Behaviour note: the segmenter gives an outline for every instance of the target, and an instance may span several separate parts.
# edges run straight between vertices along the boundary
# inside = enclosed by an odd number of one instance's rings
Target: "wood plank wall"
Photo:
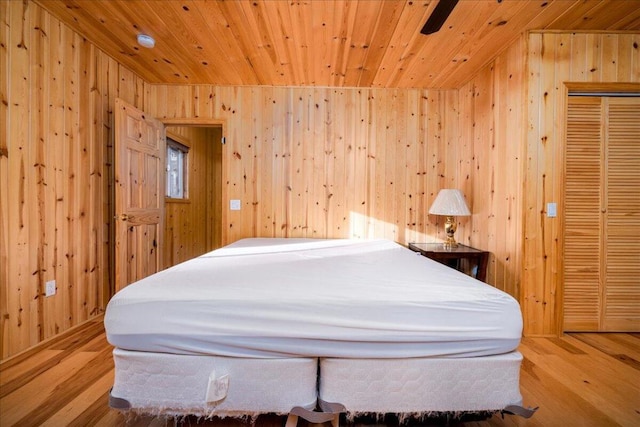
[[[111,127],[113,102],[117,96],[139,107],[143,104],[144,82],[32,2],[1,1],[0,54],[2,58],[0,70],[1,123],[0,146],[0,356],[4,358],[34,345],[102,312],[111,291],[111,232],[113,171],[110,166],[113,160]],[[56,279],[57,291],[55,296],[44,298],[45,282]]]
[[[473,226],[465,231],[473,234],[469,241],[492,252],[488,274],[489,282],[519,298],[523,311],[526,336],[555,335],[561,333],[561,289],[562,249],[561,222],[563,199],[565,85],[572,82],[613,83],[638,83],[640,79],[639,34],[623,33],[593,33],[533,32],[524,36],[484,68],[468,83],[460,89],[461,139],[475,141],[472,160]],[[547,202],[558,202],[559,217],[546,218]]]
[[[221,212],[222,208],[221,191],[221,128],[172,126],[167,128],[167,135],[190,148],[188,156],[188,184],[189,188],[187,200],[166,199],[163,252],[164,268],[172,266],[210,251],[221,246]]]
[[[561,316],[562,226],[564,151],[564,119],[566,115],[566,83],[640,83],[640,34],[622,33],[592,33],[532,32],[528,38],[528,78],[526,82],[527,99],[526,152],[523,165],[525,186],[522,201],[524,213],[523,284],[522,303],[525,322],[525,333],[529,335],[555,335],[561,332]],[[546,218],[546,206],[547,202],[558,202],[558,218]]]
[[[460,160],[471,164],[464,186],[467,194],[471,195],[472,226],[464,228],[464,242],[491,252],[487,274],[488,282],[516,297],[521,293],[522,213],[522,185],[524,150],[524,96],[523,83],[525,79],[525,45],[523,37],[511,46],[490,64],[479,71],[476,76],[459,90],[461,118],[460,123],[461,144],[472,145],[472,156]],[[458,182],[464,182],[461,176]]]
[[[459,91],[310,88],[233,87],[150,85],[145,110],[162,119],[225,119],[227,140],[223,156],[227,169],[225,210],[229,199],[241,199],[241,212],[228,212],[222,239],[227,243],[249,236],[292,237],[385,237],[405,244],[411,241],[434,241],[442,237],[442,218],[427,215],[428,207],[441,187],[461,188],[465,192],[473,215],[469,218],[459,218],[458,241],[492,251],[487,281],[517,297],[520,291],[522,216],[522,161],[524,157],[523,92],[525,50],[523,41],[516,44]]]
[[[225,167],[225,210],[229,199],[241,199],[241,211],[228,211],[222,233],[223,244],[251,236],[288,237],[384,237],[403,243],[414,241],[433,241],[442,236],[442,218],[427,216],[428,207],[442,186],[458,186],[460,179],[468,179],[472,165],[468,160],[472,154],[472,144],[459,144],[458,129],[459,116],[457,91],[445,91],[382,89],[181,86],[173,85],[149,85],[144,110],[161,119],[195,118],[224,120],[227,143],[222,150]],[[471,221],[462,224],[460,234]]]

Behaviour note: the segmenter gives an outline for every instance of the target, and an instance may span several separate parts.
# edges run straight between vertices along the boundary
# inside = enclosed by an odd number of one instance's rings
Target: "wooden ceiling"
[[[420,30],[437,4],[437,0],[208,0],[33,0],[149,83],[235,85],[457,88],[468,81],[478,69],[487,63],[526,30],[575,30],[640,31],[640,0],[461,0],[438,33],[422,36]],[[142,32],[156,39],[156,48],[148,49],[137,45],[136,36]]]

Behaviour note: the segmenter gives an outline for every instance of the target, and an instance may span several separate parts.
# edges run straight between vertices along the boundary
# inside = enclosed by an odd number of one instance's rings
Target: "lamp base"
[[[454,237],[454,234],[457,228],[454,216],[447,216],[445,223],[445,232],[447,236],[446,240],[443,244],[444,248],[456,248],[458,245]]]
[[[454,249],[458,247],[458,243],[453,239],[449,240],[448,237],[443,243],[443,248],[446,249]]]

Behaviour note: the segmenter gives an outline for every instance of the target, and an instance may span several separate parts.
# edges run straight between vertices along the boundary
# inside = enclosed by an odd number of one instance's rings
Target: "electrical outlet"
[[[56,284],[55,280],[50,280],[52,281],[47,281],[45,287],[45,296],[48,297],[52,296],[56,294]]]
[[[234,199],[230,200],[230,210],[232,210],[237,211],[241,209],[241,201],[237,199]]]

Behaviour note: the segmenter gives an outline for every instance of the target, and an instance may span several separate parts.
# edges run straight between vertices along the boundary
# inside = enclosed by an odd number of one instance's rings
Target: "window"
[[[167,153],[166,158],[167,164],[167,168],[166,196],[170,198],[179,199],[188,199],[187,185],[188,155],[189,148],[170,138],[167,138]]]

